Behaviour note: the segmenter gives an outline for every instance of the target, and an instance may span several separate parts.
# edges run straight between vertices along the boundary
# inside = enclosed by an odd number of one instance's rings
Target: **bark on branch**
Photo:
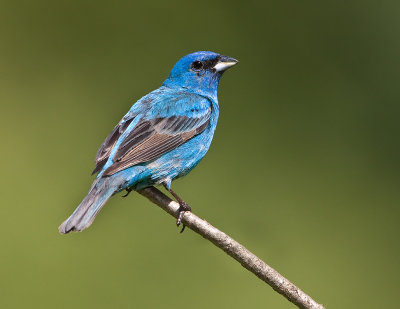
[[[262,280],[268,284],[276,291],[281,294],[294,304],[300,308],[315,309],[324,309],[323,305],[317,303],[309,296],[267,264],[248,250],[242,245],[204,220],[198,217],[191,212],[186,212],[182,222],[189,228],[210,241],[240,263],[245,268],[250,271]],[[178,217],[179,204],[171,199],[154,187],[149,187],[138,192],[176,218]]]

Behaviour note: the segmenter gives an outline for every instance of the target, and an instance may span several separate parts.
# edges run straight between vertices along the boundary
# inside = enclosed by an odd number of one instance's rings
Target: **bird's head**
[[[219,81],[224,71],[238,62],[236,59],[218,54],[213,52],[205,51],[200,51],[185,56],[178,61],[173,68],[169,76],[166,80],[163,85],[169,87],[175,87],[184,88],[192,92],[208,96],[216,97],[218,88]]]

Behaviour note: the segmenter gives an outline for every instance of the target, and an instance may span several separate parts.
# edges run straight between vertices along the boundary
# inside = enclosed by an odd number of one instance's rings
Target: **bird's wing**
[[[105,176],[114,174],[131,166],[153,160],[183,144],[190,139],[204,131],[209,123],[212,109],[210,101],[202,97],[195,95],[189,95],[185,94],[172,96],[166,99],[158,100],[150,107],[145,116],[143,116],[133,128],[129,128],[130,132],[125,134],[123,140],[117,143],[118,137],[113,135],[119,134],[120,129],[116,127],[109,137],[109,142],[105,143],[105,150],[110,148],[109,152],[118,143],[118,148],[112,158],[113,164],[106,169],[103,175]],[[127,129],[124,125],[120,127]]]
[[[132,122],[136,115],[131,113],[129,113],[123,117],[121,121],[116,125],[112,131],[104,141],[101,145],[97,152],[95,159],[95,164],[96,164],[95,168],[92,173],[92,175],[98,172],[103,168],[107,161],[113,148],[122,134],[125,132],[131,122]]]

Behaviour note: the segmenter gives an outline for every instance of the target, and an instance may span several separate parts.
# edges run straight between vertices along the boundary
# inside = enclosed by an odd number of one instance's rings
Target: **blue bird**
[[[177,223],[178,227],[181,222],[184,212],[191,210],[188,204],[183,201],[171,188],[172,181],[189,173],[200,161],[209,149],[217,123],[219,112],[217,93],[219,82],[223,72],[239,61],[232,58],[208,51],[200,51],[185,56],[177,62],[162,86],[138,100],[112,131],[99,148],[95,160],[96,165],[92,174],[98,173],[96,178],[87,195],[69,218],[60,225],[59,230],[63,234],[73,231],[81,231],[90,226],[98,213],[109,198],[113,195],[123,190],[131,191],[138,190],[154,185],[162,184],[176,199],[180,205],[180,213]]]

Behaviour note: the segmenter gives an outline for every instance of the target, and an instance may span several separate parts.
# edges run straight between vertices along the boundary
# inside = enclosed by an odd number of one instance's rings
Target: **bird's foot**
[[[124,198],[128,196],[131,192],[132,191],[134,190],[131,188],[126,188],[127,193],[126,194],[122,196]]]
[[[180,232],[180,233],[184,233],[183,232],[186,226],[182,222],[182,221],[184,215],[186,211],[191,211],[191,207],[185,202],[181,200],[179,203],[180,205],[179,210],[179,214],[178,218],[176,222],[177,226],[179,227],[181,223],[182,223],[182,228]]]
[[[164,182],[163,184],[166,190],[170,192],[174,197],[176,199],[180,206],[178,210],[179,210],[179,214],[176,223],[176,225],[179,227],[181,223],[182,223],[182,228],[180,232],[182,234],[186,226],[181,222],[186,211],[191,211],[191,207],[178,196],[170,187],[170,183]]]

